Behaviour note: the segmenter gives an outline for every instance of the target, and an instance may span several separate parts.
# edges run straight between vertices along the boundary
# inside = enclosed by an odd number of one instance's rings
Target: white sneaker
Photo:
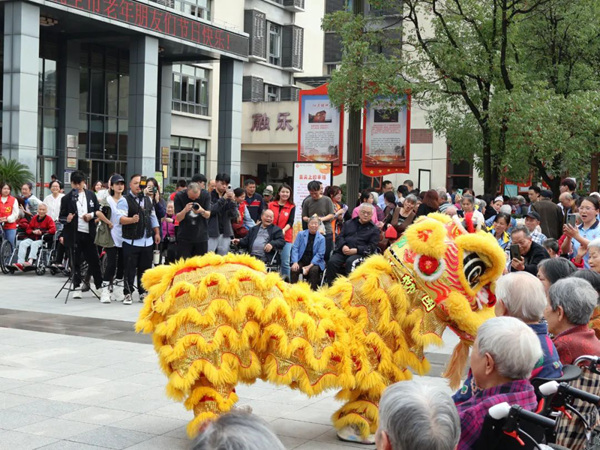
[[[90,290],[96,297],[100,297],[102,289],[97,288],[94,284],[90,285]]]
[[[75,299],[82,299],[82,294],[81,290],[77,289],[79,290],[74,291],[72,295],[72,298]]]
[[[124,297],[123,304],[126,305],[131,305],[132,303],[132,298],[131,294],[126,294]]]
[[[337,431],[337,436],[341,441],[357,443],[360,444],[371,445],[375,444],[375,436],[373,433],[365,438],[361,436],[359,431],[356,427],[352,426],[347,426]]]
[[[117,302],[121,302],[124,300],[124,296],[123,289],[124,288],[115,286],[113,288],[112,296],[112,300]]]
[[[108,287],[104,287],[101,291],[100,300],[101,303],[109,303],[111,302],[109,289]]]

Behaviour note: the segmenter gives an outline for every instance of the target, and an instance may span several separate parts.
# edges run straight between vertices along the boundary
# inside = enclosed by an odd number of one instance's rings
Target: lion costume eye
[[[465,277],[471,288],[474,288],[478,283],[480,278],[486,270],[486,266],[485,262],[481,259],[477,253],[473,253],[465,252],[465,256],[463,260],[463,269]]]

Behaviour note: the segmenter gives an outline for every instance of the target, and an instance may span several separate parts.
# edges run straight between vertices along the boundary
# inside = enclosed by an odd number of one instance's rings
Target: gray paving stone
[[[85,432],[93,430],[99,427],[98,425],[57,418],[51,418],[37,423],[18,428],[17,431],[42,436],[52,437],[59,439],[67,439],[75,435]]]
[[[18,412],[4,409],[6,410],[0,410],[0,423],[2,428],[6,430],[12,430],[28,425],[36,423],[43,421],[47,419],[47,417],[42,415],[36,414],[32,412],[28,413]]]
[[[55,385],[39,382],[41,383],[32,383],[26,386],[12,389],[8,393],[14,394],[18,394],[29,397],[47,399],[64,395],[78,390],[75,388]]]
[[[325,425],[280,418],[270,423],[269,425],[274,432],[278,435],[291,437],[308,440],[314,439],[322,435],[329,430],[332,426]]]
[[[74,442],[63,440],[47,445],[39,448],[42,450],[103,450],[108,447],[103,447],[99,446],[83,444],[78,442]]]
[[[28,404],[36,401],[35,399],[22,396],[15,393],[0,392],[0,410],[9,409],[22,404]],[[1,428],[1,422],[0,425]]]
[[[5,431],[0,433],[0,450],[25,450],[36,449],[52,443],[57,442],[57,439],[49,437],[33,435],[14,431]]]
[[[190,441],[186,439],[180,439],[172,437],[162,436],[157,436],[142,443],[130,447],[126,450],[163,450],[167,449],[172,450],[180,449],[182,450],[186,450],[190,448]]]
[[[129,447],[149,440],[155,436],[131,430],[130,430],[106,426],[104,426],[70,437],[70,441],[78,442],[86,444],[95,445],[100,444],[105,447],[113,449],[124,449]]]
[[[125,411],[92,406],[84,408],[81,404],[82,408],[74,412],[67,413],[60,416],[62,419],[73,420],[100,425],[108,425],[135,416],[137,413]]]
[[[57,401],[53,401],[45,399],[41,399],[33,402],[19,405],[10,409],[10,411],[25,413],[33,413],[49,417],[57,417],[80,410],[85,406],[77,404]]]
[[[162,435],[186,425],[188,421],[173,419],[145,414],[141,414],[136,416],[113,423],[111,426],[114,427],[137,431],[155,435]]]

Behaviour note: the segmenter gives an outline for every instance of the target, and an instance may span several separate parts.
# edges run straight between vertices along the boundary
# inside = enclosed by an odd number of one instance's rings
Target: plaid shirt
[[[537,407],[537,401],[533,387],[528,380],[514,380],[514,381],[497,386],[478,392],[469,400],[459,404],[457,406],[461,423],[461,435],[457,450],[467,450],[471,449],[481,434],[483,423],[486,415],[490,407],[503,402],[507,402],[511,405],[517,404],[526,409],[532,411]]]
[[[542,245],[543,243],[547,238],[543,233],[536,231],[530,233],[532,241],[538,244]]]

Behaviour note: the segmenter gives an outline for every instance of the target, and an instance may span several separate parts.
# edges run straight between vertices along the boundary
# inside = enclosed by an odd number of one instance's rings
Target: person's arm
[[[273,227],[274,227],[272,234],[271,239],[269,243],[272,245],[275,250],[282,250],[285,245],[285,241],[282,230],[278,227],[274,225]]]
[[[117,209],[120,215],[119,221],[121,225],[128,225],[139,222],[139,216],[140,215],[136,214],[132,217],[128,217],[129,211],[127,200],[123,196],[119,201],[117,205]]]
[[[15,197],[12,207],[11,214],[7,217],[6,222],[9,223],[14,223],[18,220],[19,214],[19,205],[17,200]]]
[[[369,255],[374,254],[380,239],[380,230],[376,227],[371,229],[366,241],[365,245],[357,245],[357,254],[364,255]]]
[[[325,238],[316,241],[316,249],[313,244],[313,257],[311,261],[311,265],[317,265],[320,269],[324,264],[324,259],[326,247],[325,242]]]
[[[201,206],[203,210],[201,213],[202,217],[207,220],[210,218],[211,214],[211,203],[210,194],[206,191],[203,190],[200,198],[202,199]]]
[[[290,258],[290,264],[293,264],[299,262],[300,257],[299,253],[300,239],[300,233],[296,238],[292,246]]]
[[[33,220],[32,220],[28,222],[26,229],[26,234],[28,235],[32,235],[34,230],[33,224]]]
[[[54,235],[56,232],[56,228],[54,220],[48,215],[47,216],[48,226],[47,230],[47,234]]]
[[[545,259],[549,259],[549,256],[545,250],[542,248],[536,251],[532,256],[529,262],[525,266],[524,270],[534,275],[537,275],[539,262]]]
[[[166,208],[164,204],[160,201],[154,203],[154,210],[156,214],[156,218],[160,220],[166,216]]]
[[[110,228],[114,227],[113,226],[112,222],[109,220],[101,210],[100,210],[96,212],[96,216],[100,221],[104,223]]]
[[[249,212],[248,207],[244,208],[244,212],[243,223],[244,225],[248,230],[256,225],[255,223],[252,219]]]
[[[283,227],[282,231],[285,236],[285,234],[286,232],[293,227],[295,212],[295,206],[291,209],[290,214],[288,220],[285,226]]]
[[[324,197],[328,200],[327,205],[326,215],[320,218],[322,222],[330,222],[335,216],[335,212],[333,204],[333,201],[328,197]]]

